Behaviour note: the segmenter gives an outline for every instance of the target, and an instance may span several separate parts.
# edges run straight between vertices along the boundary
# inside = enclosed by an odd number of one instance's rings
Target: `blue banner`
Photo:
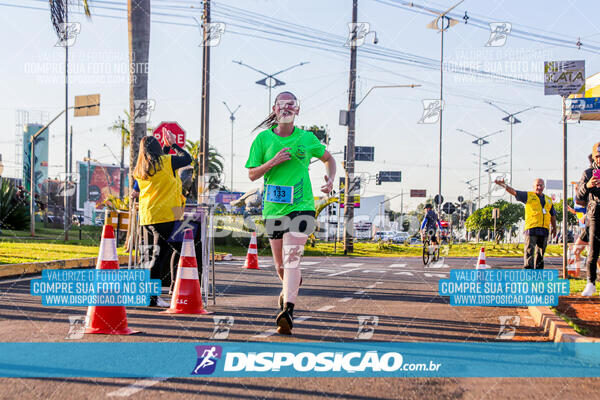
[[[558,270],[516,270],[482,269],[480,270],[450,270],[450,279],[441,279],[438,284],[440,296],[450,296],[450,304],[455,306],[554,306],[558,304],[559,296],[565,296],[570,294],[570,288],[569,281],[565,279],[558,279]]]
[[[261,377],[600,377],[600,343],[388,343],[378,342],[344,343],[321,342],[282,343],[246,342],[217,342],[213,343],[0,343],[0,376],[5,377]]]
[[[42,270],[42,279],[31,279],[30,284],[30,295],[42,297],[42,305],[51,306],[147,306],[150,302],[150,296],[161,294],[161,281],[157,279],[150,279],[150,271],[146,269],[123,270],[113,269],[101,270],[95,269],[57,270]]]

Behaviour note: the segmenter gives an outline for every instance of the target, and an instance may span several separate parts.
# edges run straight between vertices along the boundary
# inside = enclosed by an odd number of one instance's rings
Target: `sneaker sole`
[[[285,335],[291,335],[291,328],[288,322],[285,318],[282,318],[276,322],[278,323],[277,333]]]
[[[276,321],[277,325],[278,325],[277,332],[278,333],[286,335],[291,335],[292,327],[290,321],[286,318],[282,316],[279,316]]]

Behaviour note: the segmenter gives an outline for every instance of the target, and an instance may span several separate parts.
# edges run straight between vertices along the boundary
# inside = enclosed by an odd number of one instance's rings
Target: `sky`
[[[480,136],[499,130],[482,149],[483,158],[496,159],[498,175],[508,175],[511,136],[502,112],[483,101],[487,100],[510,112],[538,106],[518,116],[523,122],[513,127],[513,187],[522,190],[530,189],[535,178],[562,179],[563,146],[560,96],[543,96],[543,62],[558,60],[585,60],[586,76],[599,72],[600,32],[597,20],[600,4],[588,1],[465,0],[450,13],[460,22],[444,33],[443,194],[447,201],[476,196],[464,182],[478,177],[478,148],[461,129]],[[338,124],[339,110],[347,110],[350,52],[344,45],[351,19],[352,0],[313,1],[235,0],[213,2],[212,21],[226,24],[219,44],[211,47],[210,143],[225,157],[225,183],[229,185],[231,173],[231,122],[224,101],[232,109],[241,106],[235,115],[233,138],[233,190],[245,191],[261,185],[250,181],[244,168],[256,126],[268,115],[268,89],[254,83],[265,76],[231,61],[240,61],[270,74],[303,62],[309,62],[276,76],[286,84],[272,91],[289,90],[299,97],[301,110],[296,125],[326,125],[331,137],[329,150],[336,157],[341,175],[341,154],[347,139],[347,128]],[[391,197],[411,189],[426,189],[429,196],[438,192],[439,124],[419,124],[424,100],[440,98],[440,34],[426,26],[435,16],[397,0],[358,0],[358,22],[366,22],[377,35],[378,43],[372,44],[372,33],[358,49],[357,74],[357,100],[361,100],[373,86],[419,84],[419,88],[384,88],[371,91],[356,113],[356,146],[375,146],[375,162],[357,162],[356,172],[367,179],[362,196],[384,194]],[[3,61],[0,65],[0,148],[7,176],[20,176],[20,166],[15,164],[16,110],[28,110],[33,119],[51,119],[64,108],[64,48],[57,47],[46,0],[0,0],[0,12]],[[82,160],[90,149],[93,158],[105,163],[116,163],[120,150],[119,134],[110,130],[112,123],[128,109],[129,84],[126,0],[92,0],[92,20],[83,16],[75,5],[70,20],[81,24],[81,30],[70,50],[70,103],[75,95],[101,93],[101,115],[68,119],[74,130],[73,160]],[[149,98],[156,102],[149,124],[156,126],[162,121],[178,121],[191,140],[199,140],[202,55],[200,27],[201,2],[153,0],[149,69]],[[599,135],[600,123],[586,121],[568,125],[568,180],[578,180],[587,163],[587,156]],[[56,177],[64,168],[65,120],[61,117],[50,128],[50,177]],[[510,23],[512,28],[503,47],[484,46],[490,37],[488,22]],[[374,184],[377,171],[402,171],[402,183]],[[326,171],[319,161],[310,167],[315,193]],[[456,2],[419,0],[414,4],[444,11]],[[459,73],[471,69],[492,72],[496,77]],[[404,207],[411,208],[423,200],[404,196]],[[488,193],[488,174],[482,178],[482,193]],[[400,210],[399,196],[391,201],[391,209]],[[520,83],[497,75],[518,77],[528,82]],[[499,190],[492,193],[492,201],[506,194]],[[464,24],[465,11],[470,18]]]

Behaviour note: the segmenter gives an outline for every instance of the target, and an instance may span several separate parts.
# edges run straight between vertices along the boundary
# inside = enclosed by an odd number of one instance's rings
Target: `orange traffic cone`
[[[170,308],[164,311],[164,313],[179,314],[212,314],[212,312],[206,311],[203,307],[195,250],[193,236],[193,231],[190,229],[186,229],[184,235],[177,273],[177,277]]]
[[[255,232],[253,232],[251,238],[244,266],[245,269],[260,269],[258,265],[257,244],[257,237]]]
[[[124,335],[140,333],[129,328],[127,322],[126,311],[124,306],[89,306],[87,312],[85,334],[107,334]],[[115,269],[119,269],[115,237],[112,225],[104,225],[96,268],[102,270]]]
[[[485,251],[484,247],[482,247],[479,254],[478,261],[476,267],[477,270],[482,269],[486,269],[490,268],[486,263]]]

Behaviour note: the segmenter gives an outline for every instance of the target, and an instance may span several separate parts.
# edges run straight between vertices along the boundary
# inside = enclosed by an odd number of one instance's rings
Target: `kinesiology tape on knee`
[[[283,245],[283,263],[285,269],[292,268],[298,268],[302,257],[304,252],[304,245]]]

